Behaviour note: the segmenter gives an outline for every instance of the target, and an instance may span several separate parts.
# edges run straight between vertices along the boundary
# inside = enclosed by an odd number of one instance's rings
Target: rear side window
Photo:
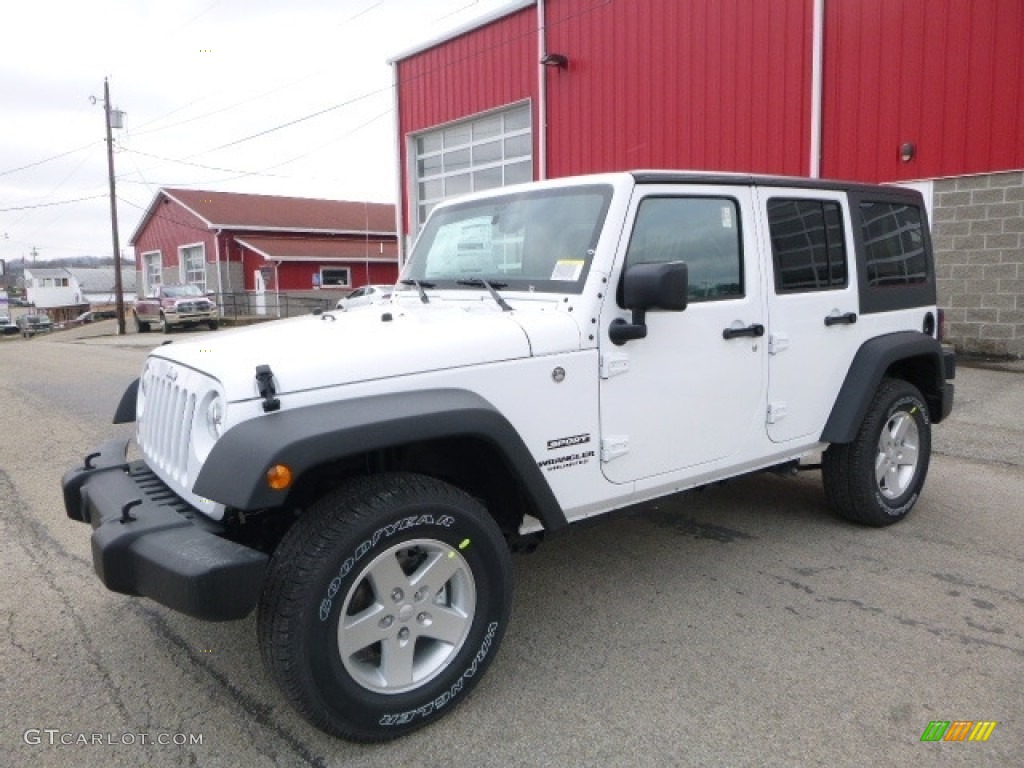
[[[773,255],[776,292],[780,294],[842,288],[846,287],[848,280],[847,259],[840,205],[836,202],[804,199],[771,199],[767,205],[767,210]]]
[[[626,265],[683,261],[688,265],[689,303],[738,298],[744,296],[739,212],[737,202],[730,198],[690,197],[648,197],[641,202],[626,256]]]
[[[914,206],[891,202],[873,202],[865,201],[860,204],[862,234],[866,269],[867,285],[873,287],[920,284],[927,280],[928,274],[921,210]]]

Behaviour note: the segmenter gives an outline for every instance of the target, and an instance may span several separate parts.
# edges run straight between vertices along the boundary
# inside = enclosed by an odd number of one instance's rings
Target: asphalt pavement
[[[115,335],[110,321],[26,341],[16,337],[0,343],[0,755],[3,766],[710,766],[1021,765],[1024,752],[1024,510],[1024,377],[1019,363],[960,368],[954,415],[935,429],[933,462],[923,496],[908,520],[887,529],[868,529],[839,521],[829,514],[816,472],[789,479],[765,474],[668,499],[547,541],[534,554],[516,556],[517,592],[511,627],[490,671],[465,704],[431,727],[391,744],[355,746],[319,733],[293,712],[261,666],[253,619],[213,625],[184,617],[145,600],[106,592],[93,573],[88,527],[64,517],[58,478],[100,440],[132,431],[109,423],[121,391],[137,374],[147,350],[165,341],[159,333]],[[986,742],[921,742],[932,721],[996,722]]]

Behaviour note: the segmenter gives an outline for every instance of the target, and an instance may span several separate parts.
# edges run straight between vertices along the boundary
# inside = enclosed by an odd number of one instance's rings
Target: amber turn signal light
[[[282,464],[277,464],[268,469],[266,475],[266,479],[269,487],[274,490],[283,490],[289,488],[293,481],[293,474],[290,468]]]

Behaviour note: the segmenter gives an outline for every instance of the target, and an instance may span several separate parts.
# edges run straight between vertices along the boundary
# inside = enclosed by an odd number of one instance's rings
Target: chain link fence
[[[330,296],[325,298],[281,293],[270,293],[258,294],[250,292],[232,292],[213,295],[220,309],[223,317],[235,320],[254,320],[286,318],[311,314],[317,309],[326,311],[334,308],[338,297]]]

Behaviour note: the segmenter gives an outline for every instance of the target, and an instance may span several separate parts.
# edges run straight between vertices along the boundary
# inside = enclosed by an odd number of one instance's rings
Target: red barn
[[[917,182],[932,209],[934,238],[939,256],[940,299],[946,309],[948,335],[962,350],[1024,354],[1024,2],[1011,0],[520,0],[470,26],[394,59],[401,186],[400,223],[404,241],[414,235],[434,204],[450,196],[534,179],[635,168],[684,168],[827,177],[875,182]]]
[[[331,304],[352,289],[371,283],[392,284],[397,278],[398,265],[394,205],[178,189],[160,189],[131,237],[139,270],[139,295],[152,293],[153,286],[160,283],[192,283],[218,296],[221,306],[244,313],[287,314],[290,305],[302,312],[313,298]]]

